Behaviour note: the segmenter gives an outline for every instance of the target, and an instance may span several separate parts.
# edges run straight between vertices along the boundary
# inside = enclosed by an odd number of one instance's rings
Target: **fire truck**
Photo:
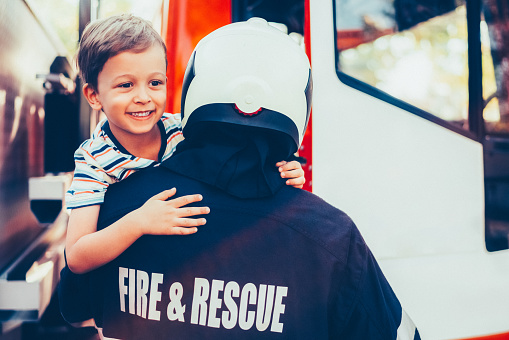
[[[509,339],[509,48],[509,4],[503,1],[479,0],[161,0],[160,30],[168,48],[168,112],[179,112],[182,81],[187,62],[199,40],[218,27],[259,16],[292,36],[305,50],[311,62],[314,87],[311,119],[299,155],[306,173],[306,188],[350,215],[373,252],[392,287],[424,339]],[[94,121],[79,95],[79,81],[65,54],[32,12],[28,1],[14,0],[0,4],[0,61],[0,313],[3,337],[22,324],[40,324],[46,315],[56,312],[51,309],[62,256],[66,217],[61,197],[73,168],[72,153],[81,140],[86,138]],[[81,18],[90,18],[90,1],[80,1]]]
[[[509,171],[508,40],[509,5],[504,2],[472,0],[462,1],[424,1],[418,0],[386,1],[325,0],[285,1],[234,0],[230,1],[169,1],[164,9],[163,31],[169,54],[168,111],[179,112],[181,81],[187,60],[197,42],[205,35],[222,25],[260,16],[298,38],[311,60],[314,87],[312,115],[299,155],[304,159],[308,189],[349,214],[357,224],[406,310],[415,322],[423,339],[509,339],[509,255],[507,242],[509,222]]]

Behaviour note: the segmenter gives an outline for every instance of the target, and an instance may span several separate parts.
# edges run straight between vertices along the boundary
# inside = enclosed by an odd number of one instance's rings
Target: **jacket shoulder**
[[[291,188],[285,188],[283,195],[279,198],[275,197],[279,201],[286,201],[285,209],[280,212],[282,221],[287,225],[303,235],[311,241],[320,246],[341,261],[346,263],[349,250],[353,244],[361,248],[367,248],[363,239],[357,227],[350,217],[344,212],[328,203],[319,197],[313,194],[303,190]]]

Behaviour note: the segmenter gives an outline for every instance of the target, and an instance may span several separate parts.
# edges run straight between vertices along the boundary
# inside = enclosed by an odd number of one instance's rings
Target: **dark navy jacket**
[[[98,325],[104,327],[104,336],[125,339],[394,339],[419,339],[418,332],[404,311],[355,225],[347,215],[309,192],[285,186],[270,197],[239,199],[213,186],[171,171],[163,165],[142,171],[109,188],[100,214],[98,228],[103,228],[140,206],[149,198],[165,189],[177,187],[177,196],[200,193],[204,198],[199,206],[210,206],[211,212],[206,216],[207,222],[196,234],[185,236],[143,236],[114,261],[91,273],[91,285],[94,296],[92,307]]]

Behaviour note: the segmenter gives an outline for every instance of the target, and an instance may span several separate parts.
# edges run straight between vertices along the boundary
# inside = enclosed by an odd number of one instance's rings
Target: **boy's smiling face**
[[[152,134],[160,134],[156,125],[162,116],[165,108],[166,100],[166,63],[162,47],[156,44],[141,52],[126,51],[112,57],[105,63],[97,79],[97,90],[92,89],[88,84],[84,86],[84,94],[94,110],[103,110],[107,117],[112,131],[116,138],[121,142],[126,138],[140,137]]]

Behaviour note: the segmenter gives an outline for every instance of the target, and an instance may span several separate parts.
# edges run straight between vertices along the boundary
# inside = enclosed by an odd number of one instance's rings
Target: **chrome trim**
[[[49,226],[23,253],[7,270],[0,275],[0,311],[8,311],[12,312],[8,319],[4,319],[0,320],[1,324],[0,331],[12,327],[20,321],[34,321],[41,317],[48,305],[59,281],[59,274],[65,263],[63,254],[65,245],[65,238],[68,216],[66,212],[62,211],[54,223]],[[8,275],[12,272],[29,256],[39,247],[47,247],[36,261],[31,264],[30,268],[26,271],[25,280],[10,280]]]

